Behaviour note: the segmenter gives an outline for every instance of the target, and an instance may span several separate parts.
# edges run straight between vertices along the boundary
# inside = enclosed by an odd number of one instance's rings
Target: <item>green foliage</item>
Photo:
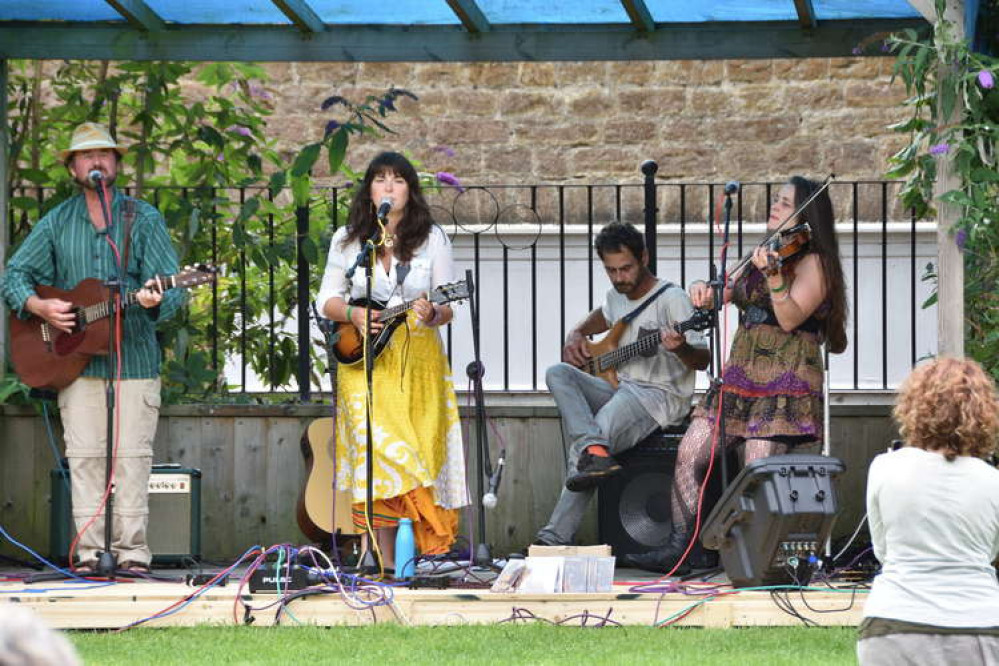
[[[966,41],[958,38],[953,24],[943,18],[945,0],[936,0],[937,18],[932,35],[923,38],[911,30],[893,36],[889,43],[896,56],[893,76],[902,79],[909,96],[904,103],[912,116],[892,128],[908,137],[908,144],[891,158],[887,178],[906,178],[901,194],[904,205],[915,208],[917,216],[934,215],[933,187],[937,177],[937,155],[948,154],[961,183],[959,188],[940,195],[938,201],[961,206],[961,216],[954,228],[954,241],[965,252],[965,278],[966,348],[968,355],[982,363],[999,378],[999,229],[996,205],[999,188],[996,148],[999,137],[999,90],[996,86],[999,59],[970,51]],[[936,270],[930,266],[923,278],[936,283]],[[935,293],[924,305],[936,303]]]
[[[264,84],[267,73],[258,65],[241,63],[64,62],[57,65],[15,60],[8,83],[12,145],[8,180],[14,243],[26,236],[35,221],[75,191],[57,154],[77,124],[89,120],[105,123],[129,149],[118,183],[149,199],[162,211],[183,264],[212,263],[220,269],[214,305],[212,287],[192,291],[186,310],[160,330],[165,352],[163,375],[165,397],[171,401],[223,396],[228,388],[220,367],[213,367],[212,342],[218,342],[218,360],[240,355],[240,332],[245,329],[246,362],[275,388],[290,385],[297,363],[297,340],[288,323],[297,306],[296,270],[298,251],[315,267],[328,246],[331,220],[346,218],[347,197],[337,197],[338,212],[314,185],[312,171],[325,150],[331,175],[357,176],[343,166],[351,136],[391,131],[384,121],[399,96],[414,96],[395,87],[357,103],[337,96],[322,109],[334,107],[344,122],[329,120],[320,139],[309,141],[290,158],[279,152],[267,129],[272,103]],[[296,210],[300,207],[309,207],[309,231],[299,239]],[[312,271],[315,283],[322,271]]]

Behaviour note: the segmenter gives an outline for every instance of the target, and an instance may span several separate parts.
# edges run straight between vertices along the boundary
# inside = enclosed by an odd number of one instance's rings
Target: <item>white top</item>
[[[620,390],[630,392],[661,427],[675,425],[689,412],[695,385],[695,371],[687,366],[677,355],[658,344],[654,355],[650,357],[637,356],[617,368]],[[665,326],[682,322],[690,318],[694,310],[692,303],[684,290],[676,285],[661,294],[627,326],[619,342],[620,347],[635,341],[642,335],[657,331]],[[641,298],[633,300],[611,288],[607,293],[602,312],[607,323],[612,326],[620,319],[634,310],[667,283],[658,279],[654,286]],[[697,348],[706,348],[707,344],[702,332],[686,331],[685,335],[688,345]]]
[[[381,261],[376,262],[372,298],[388,306],[392,306],[418,298],[430,290],[453,280],[454,270],[451,245],[446,233],[435,224],[431,229],[426,242],[415,251],[410,263],[410,270],[404,277],[402,285],[398,284],[400,261],[392,254],[389,271],[386,272]],[[346,272],[354,263],[361,248],[360,241],[354,241],[346,246],[341,246],[348,232],[346,227],[342,227],[335,232],[331,242],[328,257],[317,300],[323,307],[330,297],[339,297],[349,301],[356,298],[364,298],[366,294],[367,268],[358,268],[349,282],[346,277]]]
[[[882,566],[882,572],[876,578],[864,609],[864,616],[899,620],[943,627],[999,627],[999,585],[992,563],[999,552],[999,471],[978,458],[960,457],[950,462],[938,453],[910,447],[877,456],[868,470],[867,505],[874,552]]]

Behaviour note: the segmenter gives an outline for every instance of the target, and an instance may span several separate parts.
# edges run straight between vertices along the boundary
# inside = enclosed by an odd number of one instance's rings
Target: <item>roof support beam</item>
[[[620,0],[632,23],[639,32],[650,33],[655,30],[655,23],[647,6],[645,0]]]
[[[309,5],[307,0],[271,0],[273,4],[293,22],[297,26],[305,32],[314,33],[320,33],[325,31],[326,27],[324,23],[321,19]]]
[[[131,24],[139,30],[150,32],[159,32],[166,29],[166,24],[160,16],[148,6],[145,0],[105,0],[109,5],[119,13]]]
[[[486,17],[474,0],[447,0],[447,3],[461,21],[466,30],[470,33],[484,33],[491,31],[491,25]]]
[[[486,62],[705,59],[823,57],[851,56],[852,47],[873,33],[911,28],[924,32],[928,25],[922,18],[854,21],[824,20],[816,29],[803,31],[796,22],[693,25],[689,24],[659,24],[655,31],[637,40],[631,24],[566,26],[560,29],[493,29],[487,33],[471,35],[461,26],[352,27],[335,25],[306,39],[292,25],[284,27],[243,25],[237,27],[193,26],[153,33],[139,33],[130,27],[110,24],[80,24],[22,23],[15,26],[0,24],[0,58],[127,60],[392,62]]]
[[[0,57],[0,267],[6,266],[6,262],[9,243],[9,217],[8,184],[9,136],[7,90],[8,62]],[[5,359],[7,355],[7,310],[6,303],[0,298],[0,359]],[[5,375],[5,363],[0,363],[0,379]]]
[[[795,8],[799,18],[799,23],[803,28],[810,29],[817,27],[817,20],[812,0],[794,0]]]

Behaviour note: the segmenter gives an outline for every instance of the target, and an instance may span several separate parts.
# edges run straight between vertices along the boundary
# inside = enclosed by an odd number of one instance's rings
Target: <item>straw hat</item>
[[[106,148],[115,150],[122,157],[127,151],[126,147],[118,145],[104,126],[93,122],[87,122],[80,125],[74,130],[69,148],[60,152],[61,159],[65,164],[74,152]]]

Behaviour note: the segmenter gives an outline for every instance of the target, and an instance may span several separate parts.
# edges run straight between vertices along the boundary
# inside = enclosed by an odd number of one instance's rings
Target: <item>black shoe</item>
[[[690,556],[677,567],[678,562],[686,550],[690,539],[689,534],[682,532],[671,531],[666,544],[663,548],[643,553],[627,554],[622,559],[624,566],[664,574],[672,572],[677,576],[685,575],[691,571]]]
[[[580,457],[577,466],[577,473],[567,478],[565,486],[569,491],[578,492],[595,487],[611,477],[621,472],[622,466],[611,456],[596,456],[584,450]]]

